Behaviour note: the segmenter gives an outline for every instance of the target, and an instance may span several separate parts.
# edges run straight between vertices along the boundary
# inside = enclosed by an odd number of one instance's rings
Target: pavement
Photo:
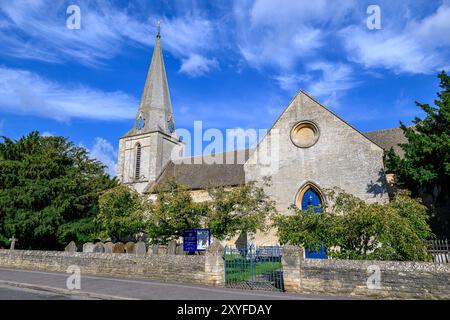
[[[98,299],[108,299],[133,300],[137,299],[154,300],[321,300],[352,299],[348,297],[324,296],[263,291],[240,290],[224,288],[152,281],[141,279],[131,279],[108,277],[90,276],[81,274],[81,290],[69,290],[65,284],[70,274],[53,272],[0,268],[0,300],[11,300],[15,299],[36,300]]]
[[[42,291],[29,289],[25,288],[12,287],[8,286],[0,285],[0,299],[3,300],[69,300],[78,299],[78,297]]]

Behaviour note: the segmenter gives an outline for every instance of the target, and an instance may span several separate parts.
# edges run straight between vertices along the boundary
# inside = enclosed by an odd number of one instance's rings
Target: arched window
[[[296,205],[303,210],[307,210],[310,206],[317,207],[314,211],[318,213],[322,211],[320,208],[323,204],[323,197],[321,192],[319,188],[312,183],[308,182],[299,190],[296,201]]]
[[[138,143],[136,146],[135,164],[135,180],[139,180],[140,178],[141,172],[140,168],[141,164],[141,145]]]

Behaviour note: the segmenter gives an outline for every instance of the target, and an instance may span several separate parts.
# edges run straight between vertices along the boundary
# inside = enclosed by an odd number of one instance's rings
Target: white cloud
[[[326,38],[333,33],[337,22],[348,13],[355,1],[351,0],[337,3],[324,0],[311,1],[305,0],[292,1],[284,0],[280,1],[258,0],[253,2],[238,2],[234,8],[234,15],[238,30],[236,34],[238,41],[238,46],[245,60],[253,67],[260,68],[267,66],[282,69],[285,73],[293,70],[300,63],[310,58],[327,44]],[[326,23],[329,28],[322,28]]]
[[[212,22],[197,13],[195,14],[191,12],[180,17],[176,17],[171,19],[165,18],[162,25],[162,40],[165,46],[169,51],[178,56],[188,56],[193,53],[198,53],[211,50],[218,45],[214,40],[215,28]]]
[[[349,90],[359,85],[359,83],[355,78],[353,70],[351,66],[343,63],[334,63],[321,61],[306,64],[305,69],[305,73],[301,74],[282,74],[274,77],[281,88],[293,94],[302,88],[315,97],[321,100],[323,104],[329,107],[337,108],[340,106],[339,99]]]
[[[275,80],[277,81],[280,88],[291,93],[297,92],[300,89],[301,83],[311,82],[314,78],[310,75],[287,74],[282,74],[274,77]]]
[[[37,0],[33,2],[22,0],[16,1],[4,1],[0,3],[0,41],[2,45],[2,54],[12,56],[16,58],[39,60],[52,63],[62,63],[68,61],[94,67],[105,66],[106,61],[119,55],[126,44],[135,45],[153,46],[156,32],[156,21],[162,18],[152,13],[145,18],[139,17],[141,12],[132,11],[133,5],[123,8],[104,1],[91,1],[81,0],[77,2],[81,9],[81,30],[69,30],[66,26],[66,14],[67,2]],[[163,47],[179,59],[187,60],[196,55],[205,56],[215,45],[213,23],[196,11],[187,11],[181,16],[170,18],[163,18],[162,35]],[[206,71],[199,63],[197,72],[192,65],[191,71],[201,74]],[[216,61],[210,59],[204,58],[208,61]]]
[[[271,66],[287,70],[292,70],[297,64],[301,58],[310,56],[323,45],[323,36],[320,30],[309,28],[302,28],[298,33],[292,34],[284,34],[277,31],[270,30],[263,32],[260,39],[247,38],[241,43],[239,47],[244,58],[252,66],[258,68],[265,66]]]
[[[389,26],[385,29],[378,31],[370,31],[354,26],[348,27],[341,32],[348,54],[352,60],[363,65],[367,68],[374,68],[381,67],[399,73],[430,74],[448,67],[448,55],[450,52],[450,39],[448,35],[450,32],[450,6],[444,3],[436,12],[420,20],[412,20],[401,29],[396,29],[395,26]]]
[[[81,30],[69,30],[66,26],[66,11],[67,5],[63,1],[51,2],[42,0],[30,1],[19,0],[15,1],[2,2],[0,6],[0,15],[6,22],[0,28],[0,39],[4,44],[3,53],[20,58],[33,59],[56,63],[67,61],[75,61],[81,64],[98,66],[103,64],[104,60],[112,58],[119,53],[124,40],[130,40],[146,45],[146,31],[149,27],[129,17],[125,11],[99,1],[80,1],[81,13]]]
[[[319,77],[315,80],[310,82],[307,87],[307,91],[312,95],[320,99],[325,106],[336,109],[340,108],[340,99],[345,95],[347,91],[359,85],[359,82],[355,80],[352,68],[348,65],[340,63],[316,62],[307,66],[308,69],[313,72],[319,72]]]
[[[310,71],[319,71],[321,75],[318,80],[312,81],[307,90],[313,95],[316,95],[320,97],[326,96],[332,94],[334,95],[339,92],[351,89],[358,85],[358,82],[354,80],[353,71],[349,65],[339,63],[317,62],[307,66]]]
[[[238,28],[237,36],[239,49],[246,62],[252,67],[272,73],[272,77],[281,89],[293,94],[302,88],[336,109],[339,104],[339,98],[345,95],[345,91],[358,85],[353,78],[353,70],[347,61],[327,62],[316,62],[321,60],[326,61],[325,53],[330,52],[330,46],[337,48],[335,40],[337,31],[342,28],[342,24],[354,21],[356,1],[334,2],[324,0],[312,1],[305,0],[293,1],[284,0],[280,1],[256,0],[257,1],[235,4],[234,15]]]
[[[179,72],[186,74],[191,77],[198,77],[203,75],[218,67],[219,64],[216,58],[209,58],[205,56],[210,54],[219,47],[216,34],[218,31],[213,22],[205,18],[197,11],[189,11],[182,16],[163,19],[162,40],[164,48],[171,52],[174,56],[180,59],[182,63]]]
[[[192,77],[196,77],[201,76],[207,73],[212,69],[218,67],[218,62],[214,59],[209,59],[197,54],[192,54],[186,59],[182,59],[182,65],[179,71],[180,73],[184,73]]]
[[[9,68],[0,66],[0,109],[13,113],[33,115],[53,119],[60,121],[66,121],[72,118],[82,118],[102,120],[116,120],[131,119],[134,117],[136,106],[138,103],[137,99],[119,91],[113,92],[107,92],[83,86],[72,86],[48,80],[34,73],[28,71]]]
[[[91,158],[96,159],[104,164],[107,168],[107,173],[112,177],[116,176],[116,168],[117,164],[116,162],[117,156],[117,152],[114,148],[112,144],[103,138],[97,137],[93,146],[89,151]]]

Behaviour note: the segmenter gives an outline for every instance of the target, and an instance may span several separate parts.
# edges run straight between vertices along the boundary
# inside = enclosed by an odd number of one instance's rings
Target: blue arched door
[[[315,213],[319,214],[323,211],[321,207],[322,203],[320,196],[314,189],[310,188],[303,194],[301,201],[302,206],[302,210],[306,210],[311,206],[315,207],[314,210]],[[326,253],[326,249],[323,245],[318,251],[311,251],[307,248],[305,248],[305,258],[323,259],[327,259]]]

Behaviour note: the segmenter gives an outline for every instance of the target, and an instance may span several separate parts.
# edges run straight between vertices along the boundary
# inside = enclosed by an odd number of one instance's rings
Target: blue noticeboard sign
[[[196,252],[206,251],[210,244],[210,229],[186,229],[183,233],[183,250],[186,252]]]

